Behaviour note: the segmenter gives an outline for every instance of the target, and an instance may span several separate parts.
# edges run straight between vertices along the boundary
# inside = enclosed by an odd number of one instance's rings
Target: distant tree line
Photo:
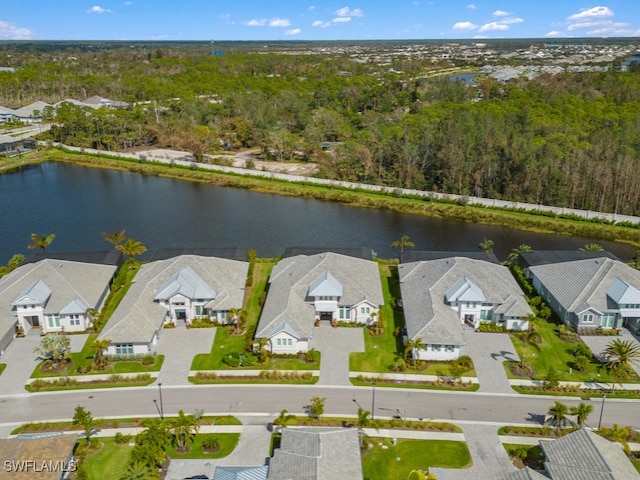
[[[637,71],[588,72],[541,76],[531,81],[521,78],[502,84],[489,77],[480,78],[478,89],[444,79],[427,78],[430,71],[451,65],[401,56],[386,65],[357,61],[349,55],[283,55],[244,53],[216,57],[183,49],[154,50],[140,48],[82,52],[23,54],[20,68],[14,73],[0,73],[0,105],[15,106],[39,99],[51,102],[70,97],[84,98],[95,93],[116,100],[142,102],[128,109],[94,110],[67,104],[48,115],[55,124],[50,133],[51,139],[78,146],[112,150],[128,149],[142,145],[187,150],[200,160],[208,153],[245,148],[260,148],[264,158],[280,161],[312,161],[320,166],[320,177],[577,208],[631,214],[640,214],[640,174],[635,166],[640,152],[640,76]]]

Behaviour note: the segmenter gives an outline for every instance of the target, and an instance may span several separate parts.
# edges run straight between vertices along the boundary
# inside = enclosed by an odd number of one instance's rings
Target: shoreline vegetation
[[[571,215],[561,215],[496,207],[462,204],[461,202],[421,197],[405,196],[355,189],[325,186],[303,182],[295,182],[245,175],[216,172],[197,168],[163,164],[150,161],[143,162],[114,157],[107,154],[99,155],[80,153],[57,149],[44,149],[15,159],[3,160],[0,166],[0,173],[9,173],[30,166],[52,161],[93,168],[101,168],[202,183],[246,189],[260,193],[299,197],[341,203],[349,206],[392,210],[398,212],[509,228],[540,233],[575,236],[611,241],[640,247],[640,225],[618,225],[602,219],[581,219]]]

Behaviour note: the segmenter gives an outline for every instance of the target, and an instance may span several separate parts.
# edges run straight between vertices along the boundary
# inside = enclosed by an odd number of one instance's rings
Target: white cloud
[[[104,8],[100,6],[95,5],[97,6],[92,6],[88,11],[87,9],[87,13],[92,14],[90,13],[95,13],[99,14],[108,13],[112,11]]]
[[[351,9],[348,7],[344,7],[334,11],[336,12],[333,13],[339,17],[363,17],[364,15],[361,9],[357,8],[355,9]]]
[[[287,19],[281,19],[277,17],[275,17],[269,22],[269,26],[272,27],[286,27],[291,26],[291,22]]]
[[[466,8],[474,10],[477,8],[475,4],[468,4],[466,7]]]
[[[17,27],[13,22],[0,21],[0,38],[5,38],[18,40],[31,39],[35,33],[34,31],[28,28],[22,27]]]
[[[353,19],[350,17],[337,17],[332,20],[333,23],[344,23],[349,22]]]
[[[500,17],[504,17],[509,15],[511,14],[505,11],[499,10],[497,10],[493,12],[493,16]]]
[[[313,28],[314,27],[318,27],[321,26],[326,22],[324,22],[320,20],[317,20],[312,23]]]
[[[311,11],[316,9],[316,7],[312,5],[313,6],[309,6],[308,9],[309,10]]]
[[[546,34],[545,33],[545,37],[565,37],[565,35],[563,32],[555,31],[551,31]]]
[[[288,30],[283,34],[287,35],[292,36],[298,35],[301,33],[301,29],[297,28],[289,30]]]
[[[469,21],[466,21],[462,22],[456,22],[453,27],[453,30],[461,30],[465,31],[474,30],[479,27],[478,26]]]
[[[484,25],[479,28],[479,32],[496,31],[504,31],[509,29],[510,28],[506,25],[499,22],[491,22]]]
[[[610,17],[614,16],[614,12],[607,7],[603,6],[598,6],[588,9],[584,9],[580,12],[572,15],[567,18],[568,21],[572,21],[596,18]]]
[[[265,19],[253,19],[242,23],[247,26],[253,26],[251,27],[258,26],[264,26],[267,22],[267,20]]]
[[[524,22],[524,19],[517,17],[509,17],[499,21],[498,23],[506,25],[520,23]]]
[[[129,1],[126,1],[122,3],[125,4],[123,5],[129,6],[133,5],[133,2]]]

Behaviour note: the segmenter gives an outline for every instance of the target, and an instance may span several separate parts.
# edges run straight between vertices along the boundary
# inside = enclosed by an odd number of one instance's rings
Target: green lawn
[[[535,329],[542,338],[542,343],[537,346],[528,346],[525,355],[525,361],[531,364],[535,370],[534,379],[544,379],[549,371],[556,371],[559,381],[571,381],[582,382],[594,379],[600,382],[612,382],[612,378],[602,366],[602,362],[590,361],[588,370],[581,372],[572,367],[572,362],[575,358],[571,352],[577,344],[561,340],[555,332],[555,324],[537,318],[534,322]],[[515,335],[509,335],[518,354],[522,355],[522,343]],[[523,378],[514,376],[507,367],[507,374],[509,378]]]
[[[377,372],[383,373],[389,372],[389,368],[393,363],[396,356],[404,353],[401,336],[394,335],[397,327],[400,333],[405,323],[401,312],[397,309],[393,309],[396,299],[400,298],[399,285],[397,281],[397,267],[379,263],[384,300],[384,304],[380,310],[379,318],[384,319],[384,334],[375,337],[370,334],[368,329],[364,329],[365,352],[350,352],[350,371]]]
[[[465,442],[453,441],[432,441],[401,439],[397,439],[397,445],[393,446],[390,438],[373,438],[374,447],[362,457],[364,479],[369,480],[398,480],[405,479],[412,470],[418,469],[425,470],[430,467],[453,468],[465,468],[471,466],[471,457]],[[380,443],[389,448],[383,449]]]
[[[234,450],[238,443],[241,434],[234,433],[234,434],[197,434],[194,442],[189,444],[190,450],[188,453],[183,455],[177,454],[174,447],[168,447],[166,451],[169,456],[173,459],[194,459],[217,458],[222,458],[227,456]],[[219,451],[213,454],[203,453],[202,448],[202,443],[207,438],[213,438],[217,439],[221,447]]]
[[[99,439],[103,447],[98,451],[85,459],[84,468],[88,474],[87,478],[92,479],[97,479],[101,478],[108,479],[119,479],[126,473],[129,456],[132,449],[128,444],[116,444],[113,437],[106,437]]]
[[[7,364],[1,363],[0,364],[0,376],[6,368]]]

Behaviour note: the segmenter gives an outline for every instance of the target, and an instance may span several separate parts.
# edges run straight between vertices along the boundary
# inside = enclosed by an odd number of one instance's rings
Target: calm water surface
[[[141,241],[151,250],[164,247],[222,247],[237,246],[256,249],[261,256],[278,256],[286,246],[369,246],[382,257],[397,257],[398,251],[389,245],[403,234],[409,235],[418,250],[477,251],[479,242],[486,238],[493,240],[495,253],[503,260],[512,249],[525,242],[535,249],[576,249],[594,240],[583,238],[537,234],[505,228],[432,218],[375,209],[355,208],[334,203],[251,192],[247,190],[213,186],[168,179],[54,163],[48,163],[22,172],[0,175],[0,263],[4,264],[15,253],[29,254],[27,247],[31,233],[56,233],[56,238],[49,250],[55,252],[104,250],[113,247],[104,241],[102,233],[124,228],[131,237]],[[615,243],[596,241],[623,259],[630,259],[636,251],[633,247]]]

